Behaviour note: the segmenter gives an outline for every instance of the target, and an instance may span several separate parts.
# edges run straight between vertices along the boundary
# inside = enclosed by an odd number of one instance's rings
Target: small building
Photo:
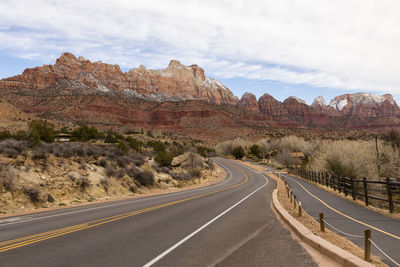
[[[72,136],[69,134],[64,133],[60,133],[56,135],[55,138],[55,142],[68,142],[70,141]]]

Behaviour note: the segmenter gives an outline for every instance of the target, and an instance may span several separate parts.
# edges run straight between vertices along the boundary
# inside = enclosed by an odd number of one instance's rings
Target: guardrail
[[[353,200],[362,199],[364,200],[366,206],[371,205],[381,208],[386,207],[392,214],[396,208],[400,208],[400,182],[396,182],[389,178],[383,181],[369,180],[364,177],[362,180],[344,177],[338,177],[326,172],[320,172],[308,171],[300,169],[289,169],[289,173],[300,177],[306,180],[326,186],[345,195],[345,196],[352,195]]]

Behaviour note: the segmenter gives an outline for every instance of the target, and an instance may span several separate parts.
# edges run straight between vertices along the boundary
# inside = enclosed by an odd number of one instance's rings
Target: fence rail
[[[361,180],[351,178],[335,176],[329,173],[309,171],[300,169],[290,169],[288,173],[296,175],[306,180],[326,186],[346,196],[352,196],[353,200],[362,199],[367,207],[369,205],[380,207],[378,208],[387,208],[392,213],[394,212],[395,208],[400,210],[400,182],[393,181],[389,178],[383,181],[367,180],[365,177]]]

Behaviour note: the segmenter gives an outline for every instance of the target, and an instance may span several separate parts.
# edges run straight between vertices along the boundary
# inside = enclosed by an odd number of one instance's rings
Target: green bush
[[[34,145],[38,145],[42,141],[49,143],[53,142],[55,137],[54,128],[52,124],[46,121],[33,121],[29,123],[30,133],[30,140],[32,141]]]
[[[154,138],[154,135],[152,131],[150,130],[148,130],[147,133],[146,133],[148,137]]]
[[[74,140],[85,141],[96,139],[100,138],[102,134],[97,130],[94,126],[88,127],[88,125],[83,125],[76,129],[72,132],[72,136]]]
[[[104,140],[105,143],[115,143],[117,142],[117,138],[115,138],[114,134],[110,129],[109,132],[108,130]]]
[[[2,140],[12,138],[12,134],[8,131],[4,130],[5,131],[1,131],[0,134],[0,140]]]
[[[352,162],[349,162],[346,164],[343,162],[337,157],[332,156],[326,159],[326,166],[325,166],[328,171],[339,177],[357,178],[357,174],[356,171]]]
[[[260,148],[257,144],[253,144],[249,149],[250,149],[250,153],[259,158],[261,158],[260,153]]]
[[[143,151],[142,150],[143,143],[140,141],[136,139],[129,136],[125,139],[128,143],[129,147],[133,148],[135,151],[139,152]]]
[[[193,170],[192,168],[189,172],[190,176],[193,178],[197,178],[201,177],[201,171],[199,169],[195,168]]]
[[[215,149],[210,148],[202,146],[198,146],[197,149],[197,153],[202,156],[205,157],[209,156],[211,154],[216,154]]]
[[[167,167],[171,166],[171,164],[173,159],[173,155],[164,151],[158,151],[156,157],[154,159],[159,165],[163,167]]]
[[[244,149],[240,146],[236,146],[238,147],[234,147],[232,150],[232,153],[231,153],[235,158],[236,159],[241,159],[243,158],[245,154]]]

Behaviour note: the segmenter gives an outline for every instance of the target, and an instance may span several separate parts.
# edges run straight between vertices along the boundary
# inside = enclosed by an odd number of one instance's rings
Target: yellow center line
[[[351,220],[360,224],[368,227],[375,230],[392,237],[400,240],[400,237],[390,233],[378,228],[361,221],[354,218],[337,210],[326,203],[310,192],[302,185],[293,179],[289,177],[287,177],[296,183],[304,190],[310,195],[319,201],[328,208],[337,213]]]
[[[226,188],[213,191],[195,196],[162,204],[147,208],[131,212],[125,213],[80,224],[72,226],[54,230],[47,232],[27,236],[15,239],[6,241],[0,243],[0,253],[3,252],[35,243],[49,239],[65,235],[71,233],[91,228],[108,223],[119,220],[139,214],[159,209],[165,207],[171,206],[176,204],[186,202],[190,200],[196,199],[221,192],[233,189],[243,185],[248,182],[248,176],[242,170],[230,163],[227,163],[234,168],[241,172],[245,178],[241,183]]]

